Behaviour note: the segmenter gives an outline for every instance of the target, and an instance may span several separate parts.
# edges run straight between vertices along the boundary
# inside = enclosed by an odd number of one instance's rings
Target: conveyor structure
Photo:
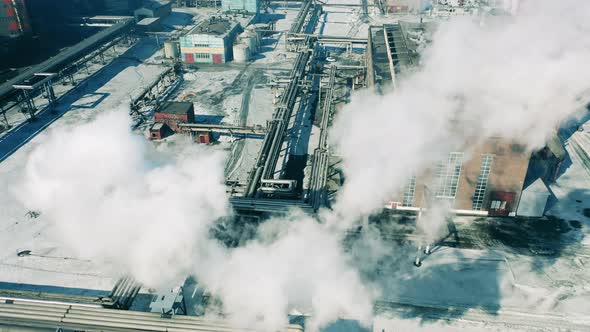
[[[32,77],[37,73],[54,72],[60,69],[66,64],[73,61],[97,46],[103,43],[110,38],[113,38],[128,31],[133,25],[134,20],[130,18],[124,20],[109,27],[89,37],[77,44],[68,48],[57,55],[37,65],[32,67],[15,77],[0,85],[0,99],[13,91],[13,85],[18,84]]]

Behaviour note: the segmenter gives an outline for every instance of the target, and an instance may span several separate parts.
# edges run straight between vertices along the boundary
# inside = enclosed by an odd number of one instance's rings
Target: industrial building
[[[31,31],[29,15],[28,14],[24,0],[2,0],[2,10],[0,10],[0,37],[18,38]]]
[[[153,140],[160,140],[168,136],[174,132],[163,122],[156,122],[151,126],[150,131],[150,139]]]
[[[172,5],[171,1],[167,0],[148,0],[143,2],[142,6],[134,11],[134,15],[137,21],[140,21],[146,18],[159,18],[168,16],[172,11],[171,7]]]
[[[235,38],[242,30],[241,25],[237,22],[225,18],[217,17],[213,17],[208,20],[202,22],[196,26],[187,34],[180,38],[180,43],[181,57],[182,61],[188,64],[193,63],[225,63],[231,61],[233,58],[232,46]]]
[[[222,0],[222,10],[225,12],[239,12],[255,14],[259,13],[260,9],[260,0]]]
[[[174,131],[179,131],[179,124],[190,123],[195,123],[194,107],[192,102],[165,102],[162,106],[158,108],[154,114],[154,122],[159,123],[165,123],[168,127]]]
[[[436,200],[448,201],[455,210],[487,213],[491,215],[516,215],[528,170],[531,154],[519,145],[498,137],[490,139],[478,146],[468,146],[460,151],[450,153],[447,158],[423,173],[412,177],[406,186],[390,203],[390,207],[396,209],[407,209],[426,208]],[[412,42],[412,27],[400,23],[391,25],[373,26],[369,30],[367,53],[367,84],[378,90],[395,88],[398,75],[417,63],[416,43]],[[563,147],[557,142],[552,143],[538,155],[543,160],[541,177],[549,178],[555,175],[564,156]],[[420,30],[426,30],[427,26],[421,25]],[[542,186],[536,184],[536,191]]]
[[[494,138],[489,140],[477,147],[468,147],[469,153],[460,151],[450,153],[447,158],[422,174],[412,177],[401,193],[392,201],[392,208],[425,208],[437,200],[448,202],[453,209],[464,211],[486,211],[490,215],[515,215],[527,173],[530,155],[522,146],[505,140],[501,138]]]
[[[548,141],[545,147],[542,149],[533,153],[530,164],[528,177],[532,180],[540,178],[547,183],[551,183],[555,182],[561,170],[567,155],[563,143],[557,134],[554,134]]]
[[[396,81],[396,74],[408,67],[413,65],[416,61],[417,53],[410,49],[402,25],[398,23],[389,25],[373,26],[369,28],[367,49],[366,53],[367,73],[367,83],[369,87],[374,87],[379,88],[393,84],[394,85]]]

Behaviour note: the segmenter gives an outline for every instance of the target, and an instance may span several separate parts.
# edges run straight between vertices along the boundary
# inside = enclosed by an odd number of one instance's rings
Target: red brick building
[[[173,133],[172,131],[165,123],[161,122],[155,122],[150,129],[150,139],[155,140],[160,140],[168,136]]]
[[[154,117],[154,122],[159,123],[157,122],[164,123],[175,132],[179,131],[178,125],[184,123],[195,123],[194,108],[192,102],[166,102],[155,112]]]

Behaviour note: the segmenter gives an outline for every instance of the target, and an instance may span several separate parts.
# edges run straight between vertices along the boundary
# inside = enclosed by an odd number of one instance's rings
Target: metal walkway
[[[73,61],[94,47],[105,42],[107,39],[116,37],[116,36],[129,30],[134,21],[131,19],[127,19],[101,31],[89,37],[77,44],[68,48],[56,56],[28,69],[12,79],[0,85],[0,99],[3,99],[3,97],[13,91],[13,86],[34,76],[35,73],[49,72],[54,71],[65,63]]]
[[[252,127],[246,126],[223,125],[209,124],[179,124],[178,126],[182,131],[197,132],[208,132],[233,135],[235,134],[246,135],[265,135],[267,131],[265,127],[259,126]]]

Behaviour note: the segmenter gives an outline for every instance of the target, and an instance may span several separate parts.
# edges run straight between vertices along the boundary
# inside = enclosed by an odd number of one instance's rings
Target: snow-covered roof
[[[547,147],[551,152],[556,157],[561,160],[565,159],[566,155],[566,151],[565,150],[562,141],[556,134],[551,137],[547,143]]]
[[[531,192],[540,193],[544,193],[549,194],[549,191],[547,187],[541,178],[538,178],[538,179],[528,186],[529,187],[524,188],[524,191]]]
[[[138,25],[147,26],[152,24],[156,22],[161,18],[158,17],[153,17],[149,18],[145,18],[141,20],[136,24]]]

